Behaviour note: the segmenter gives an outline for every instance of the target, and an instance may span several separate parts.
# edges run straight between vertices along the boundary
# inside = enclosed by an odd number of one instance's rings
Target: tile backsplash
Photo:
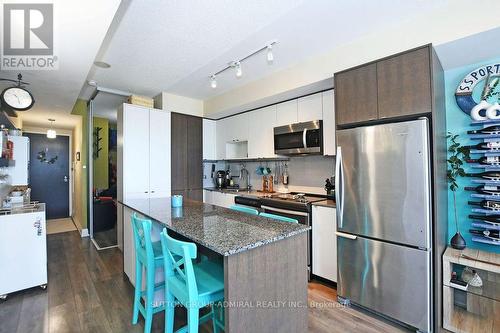
[[[311,188],[311,192],[322,193],[326,178],[328,178],[334,175],[335,161],[335,157],[328,156],[328,157],[315,155],[302,156],[292,157],[287,161],[289,178],[290,190],[295,191],[295,188]],[[241,163],[216,162],[218,163],[204,163],[204,187],[214,187],[214,183],[211,177],[211,165],[216,164],[215,170],[226,170],[229,165],[232,176],[238,176],[241,168]],[[256,175],[256,169],[261,165],[270,167],[274,173],[275,162],[248,162],[244,165],[250,173],[250,179],[253,189],[259,190],[262,186],[262,176]],[[238,182],[237,177],[234,182]]]

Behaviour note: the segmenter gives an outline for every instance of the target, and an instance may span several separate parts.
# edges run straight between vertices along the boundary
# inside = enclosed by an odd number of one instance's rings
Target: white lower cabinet
[[[317,276],[321,277],[334,282],[337,282],[337,247],[336,224],[336,208],[330,207],[312,205],[312,273]]]
[[[217,191],[204,190],[203,193],[203,199],[204,203],[210,204],[222,207],[228,208],[233,205],[234,205],[234,199],[236,196],[235,194],[219,192]]]

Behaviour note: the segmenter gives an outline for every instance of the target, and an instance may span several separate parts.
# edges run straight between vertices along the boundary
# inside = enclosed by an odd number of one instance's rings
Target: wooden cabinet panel
[[[334,91],[330,90],[322,93],[323,115],[323,155],[336,155],[335,130],[335,121],[334,98]]]
[[[150,129],[149,133],[150,137],[150,161],[149,165],[150,181],[149,187],[151,196],[155,197],[162,196],[168,196],[171,188],[171,145],[170,141],[171,117],[171,113],[166,111],[151,109],[149,123]]]
[[[377,62],[377,69],[378,95],[378,108],[379,118],[386,118],[418,114],[431,112],[431,88],[430,57],[429,48],[425,47],[387,59]]]
[[[203,159],[212,160],[217,159],[216,150],[216,121],[213,120],[203,119]]]
[[[248,158],[266,158],[275,157],[274,150],[274,136],[273,129],[276,123],[276,105],[263,108],[248,113],[248,128],[249,132],[248,151]]]
[[[283,126],[299,122],[298,121],[298,103],[297,99],[277,104],[276,115],[276,126]]]
[[[320,93],[307,96],[298,99],[298,122],[303,122],[319,120],[323,119],[322,98],[322,94]]]
[[[342,125],[378,119],[377,102],[377,79],[376,64],[370,64],[358,68],[335,74],[335,95],[336,117],[336,125]]]
[[[201,189],[203,186],[202,182],[203,174],[202,165],[203,167],[202,156],[203,152],[202,151],[203,144],[202,139],[203,136],[202,131],[202,118],[187,116],[187,166],[188,170],[187,187],[189,189]]]
[[[172,113],[171,120],[171,153],[172,169],[171,173],[172,193],[176,190],[185,190],[188,186],[188,161],[187,154],[188,156],[187,123],[187,117],[181,114]]]

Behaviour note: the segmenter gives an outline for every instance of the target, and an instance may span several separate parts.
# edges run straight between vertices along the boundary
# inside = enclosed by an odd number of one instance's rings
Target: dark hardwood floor
[[[0,333],[77,332],[144,332],[143,319],[135,326],[131,324],[133,289],[129,281],[122,276],[122,253],[116,248],[97,252],[87,237],[82,239],[76,231],[48,235],[48,263],[49,281],[47,290],[34,288],[9,295],[6,301],[0,303]],[[335,290],[317,283],[310,283],[309,288],[309,332],[404,332],[399,328],[355,309],[342,307],[337,303]],[[163,332],[164,315],[160,313],[154,316],[153,332]],[[176,312],[176,328],[185,324],[185,310],[178,308]],[[201,326],[200,332],[211,332],[211,322]]]

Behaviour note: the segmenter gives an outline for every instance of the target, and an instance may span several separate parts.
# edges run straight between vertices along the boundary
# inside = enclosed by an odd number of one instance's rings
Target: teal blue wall
[[[483,65],[500,62],[500,58],[495,58],[487,61],[445,71],[446,106],[447,124],[447,130],[460,135],[459,141],[463,144],[469,145],[479,143],[467,139],[466,131],[471,128],[471,118],[464,113],[456,104],[454,94],[459,83],[467,73]],[[467,203],[470,198],[470,192],[459,189],[456,193],[457,195],[457,207],[459,223],[459,228],[467,243],[467,247],[500,253],[500,246],[491,245],[472,242],[470,233],[468,231],[471,227],[471,222],[468,218],[470,211],[470,207]],[[448,239],[449,241],[456,231],[454,216],[452,191],[449,191],[448,200],[449,200],[448,225]],[[471,185],[471,178],[462,178],[458,181],[460,188]],[[478,85],[474,94],[480,94],[483,86]],[[472,170],[466,167],[466,172],[479,172],[481,169]],[[475,100],[479,100],[476,95]]]

